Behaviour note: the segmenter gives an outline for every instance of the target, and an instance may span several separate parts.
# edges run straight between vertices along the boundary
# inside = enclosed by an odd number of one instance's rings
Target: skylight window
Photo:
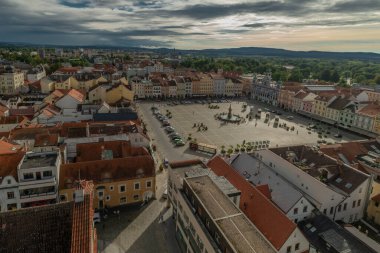
[[[342,182],[342,178],[337,178],[335,181],[338,183]]]
[[[352,184],[350,183],[348,183],[344,186],[348,189],[350,189],[352,186]]]

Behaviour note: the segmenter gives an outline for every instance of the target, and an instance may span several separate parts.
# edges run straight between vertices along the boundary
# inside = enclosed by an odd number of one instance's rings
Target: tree
[[[339,82],[340,78],[340,77],[337,71],[335,70],[334,70],[331,75],[330,80],[331,81],[335,83]]]
[[[303,77],[302,74],[299,69],[294,68],[291,73],[291,75],[290,75],[288,80],[290,81],[297,82],[302,82]]]
[[[326,69],[322,71],[320,75],[320,79],[326,81],[330,81],[331,79],[331,73],[329,69]]]
[[[377,74],[375,78],[374,77],[375,84],[380,84],[380,74]]]

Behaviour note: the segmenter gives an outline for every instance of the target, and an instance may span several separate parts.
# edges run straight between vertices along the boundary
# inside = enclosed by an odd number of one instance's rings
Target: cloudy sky
[[[101,45],[157,47],[173,47],[183,49],[224,48],[253,46],[282,48],[296,50],[357,51],[380,52],[380,0],[252,0],[248,1],[236,0],[151,0],[147,1],[131,0],[0,0],[0,42],[24,42],[44,44],[77,45]]]

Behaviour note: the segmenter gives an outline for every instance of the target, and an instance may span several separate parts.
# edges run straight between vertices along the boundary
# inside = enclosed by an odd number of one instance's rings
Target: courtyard
[[[160,135],[166,135],[161,126],[159,121],[154,117],[150,109],[153,105],[159,109],[162,114],[170,113],[171,117],[168,121],[182,137],[187,141],[189,136],[199,142],[218,146],[219,150],[223,147],[227,150],[243,143],[259,143],[263,141],[269,143],[269,147],[304,144],[311,145],[316,145],[323,142],[328,143],[342,142],[363,139],[363,137],[326,125],[319,123],[293,113],[280,111],[281,115],[277,115],[273,112],[280,109],[261,104],[255,101],[226,101],[219,103],[210,103],[214,109],[211,109],[208,103],[200,104],[202,103],[180,104],[174,105],[168,102],[139,102],[139,111],[144,121],[148,120],[148,125],[152,123],[151,130],[157,141],[158,149],[161,145],[161,138],[156,138]],[[228,112],[230,105],[232,110],[232,115],[239,115],[244,121],[240,123],[225,123],[216,119],[215,115]],[[250,106],[254,106],[252,115],[256,115],[258,110],[261,109],[261,118],[257,119],[253,116],[251,120],[246,117],[250,115]],[[276,115],[279,118],[279,126],[275,127],[274,123]],[[186,152],[188,145],[177,149],[181,152]],[[265,120],[267,111],[270,115],[269,120]],[[310,124],[315,126],[319,129],[309,128]],[[341,133],[342,137],[336,137],[334,136]],[[243,108],[243,103],[247,105],[246,109]],[[286,127],[279,127],[286,125]]]

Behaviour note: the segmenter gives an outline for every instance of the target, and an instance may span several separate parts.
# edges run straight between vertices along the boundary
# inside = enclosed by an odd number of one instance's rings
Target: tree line
[[[216,71],[219,69],[226,71],[234,71],[242,73],[264,73],[270,71],[272,74],[272,79],[276,81],[291,81],[300,82],[304,79],[317,79],[328,82],[340,83],[341,85],[345,85],[348,78],[351,79],[351,83],[358,83],[370,85],[380,84],[380,63],[368,61],[354,60],[338,60],[316,59],[291,59],[272,57],[242,58],[221,58],[199,57],[187,57],[181,62],[181,66],[194,69],[205,72]]]

